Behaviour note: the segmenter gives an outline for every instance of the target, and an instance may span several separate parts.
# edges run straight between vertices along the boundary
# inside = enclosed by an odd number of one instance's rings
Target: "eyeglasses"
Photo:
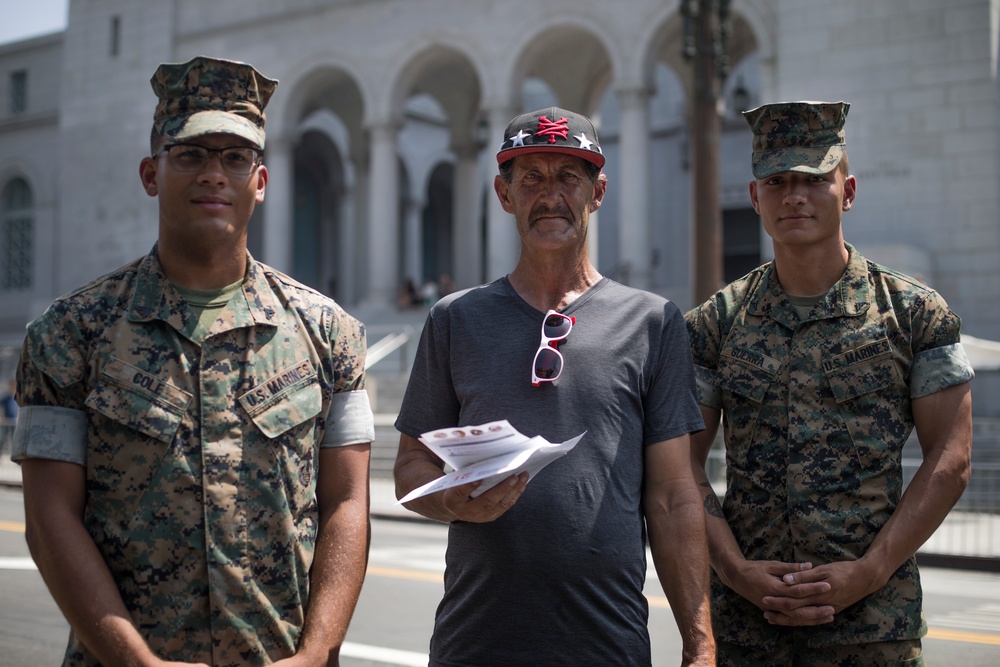
[[[158,154],[165,153],[171,166],[176,170],[182,172],[200,172],[207,166],[213,155],[219,154],[222,169],[231,175],[238,176],[245,176],[251,173],[262,159],[262,154],[259,150],[248,147],[226,147],[218,149],[213,149],[198,145],[178,143],[166,145]]]
[[[564,360],[557,348],[558,343],[566,339],[570,333],[575,322],[575,317],[570,317],[550,309],[546,314],[542,326],[540,344],[535,354],[532,369],[532,386],[539,386],[541,382],[553,382],[560,376],[564,365]]]

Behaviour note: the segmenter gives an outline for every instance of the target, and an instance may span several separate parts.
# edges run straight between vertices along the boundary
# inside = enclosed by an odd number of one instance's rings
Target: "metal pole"
[[[695,276],[694,295],[696,304],[700,304],[723,286],[723,255],[719,157],[720,151],[721,120],[718,111],[720,62],[724,64],[724,36],[721,31],[720,11],[725,12],[729,9],[725,0],[686,0],[682,6],[689,32],[684,55],[694,62],[694,97],[692,105],[692,150],[694,181],[693,202],[695,229]]]

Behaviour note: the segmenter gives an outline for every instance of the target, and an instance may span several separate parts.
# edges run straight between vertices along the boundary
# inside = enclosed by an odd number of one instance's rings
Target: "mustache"
[[[573,219],[573,215],[567,207],[561,205],[557,206],[539,205],[532,209],[529,218],[529,222],[535,222],[538,218],[554,216],[563,217],[569,219]]]

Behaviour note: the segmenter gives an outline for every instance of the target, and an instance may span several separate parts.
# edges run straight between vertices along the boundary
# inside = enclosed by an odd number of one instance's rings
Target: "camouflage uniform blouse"
[[[802,321],[767,264],[731,284],[686,315],[696,367],[700,403],[723,411],[728,487],[722,508],[742,551],[747,559],[821,563],[859,559],[895,510],[902,491],[901,450],[913,427],[911,400],[972,379],[972,371],[960,343],[960,320],[937,293],[909,278],[867,261],[849,246],[850,258],[846,273]],[[818,646],[919,638],[926,631],[921,608],[921,589],[914,557],[909,558],[882,589],[837,615],[833,623],[806,630],[808,644]],[[713,572],[713,615],[719,640],[770,651],[791,629],[769,625],[758,608],[722,584]]]
[[[374,428],[364,389],[365,329],[331,300],[250,259],[244,284],[206,333],[199,334],[197,318],[163,275],[154,252],[56,301],[40,318],[29,325],[19,370],[19,402],[26,418],[18,425],[14,456],[66,460],[86,466],[85,524],[112,573],[137,628],[160,657],[220,665],[261,665],[294,652],[303,621],[318,518],[315,489],[320,447],[371,442]],[[65,661],[70,665],[96,665],[96,660],[72,634]]]

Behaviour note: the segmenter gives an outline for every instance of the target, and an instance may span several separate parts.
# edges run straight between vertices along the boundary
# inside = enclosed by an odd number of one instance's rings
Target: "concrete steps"
[[[395,460],[399,439],[399,434],[394,425],[402,400],[408,379],[408,373],[391,373],[380,372],[369,374],[366,379],[367,388],[375,417],[375,439],[372,446],[370,470],[373,479],[392,479],[392,468]]]

